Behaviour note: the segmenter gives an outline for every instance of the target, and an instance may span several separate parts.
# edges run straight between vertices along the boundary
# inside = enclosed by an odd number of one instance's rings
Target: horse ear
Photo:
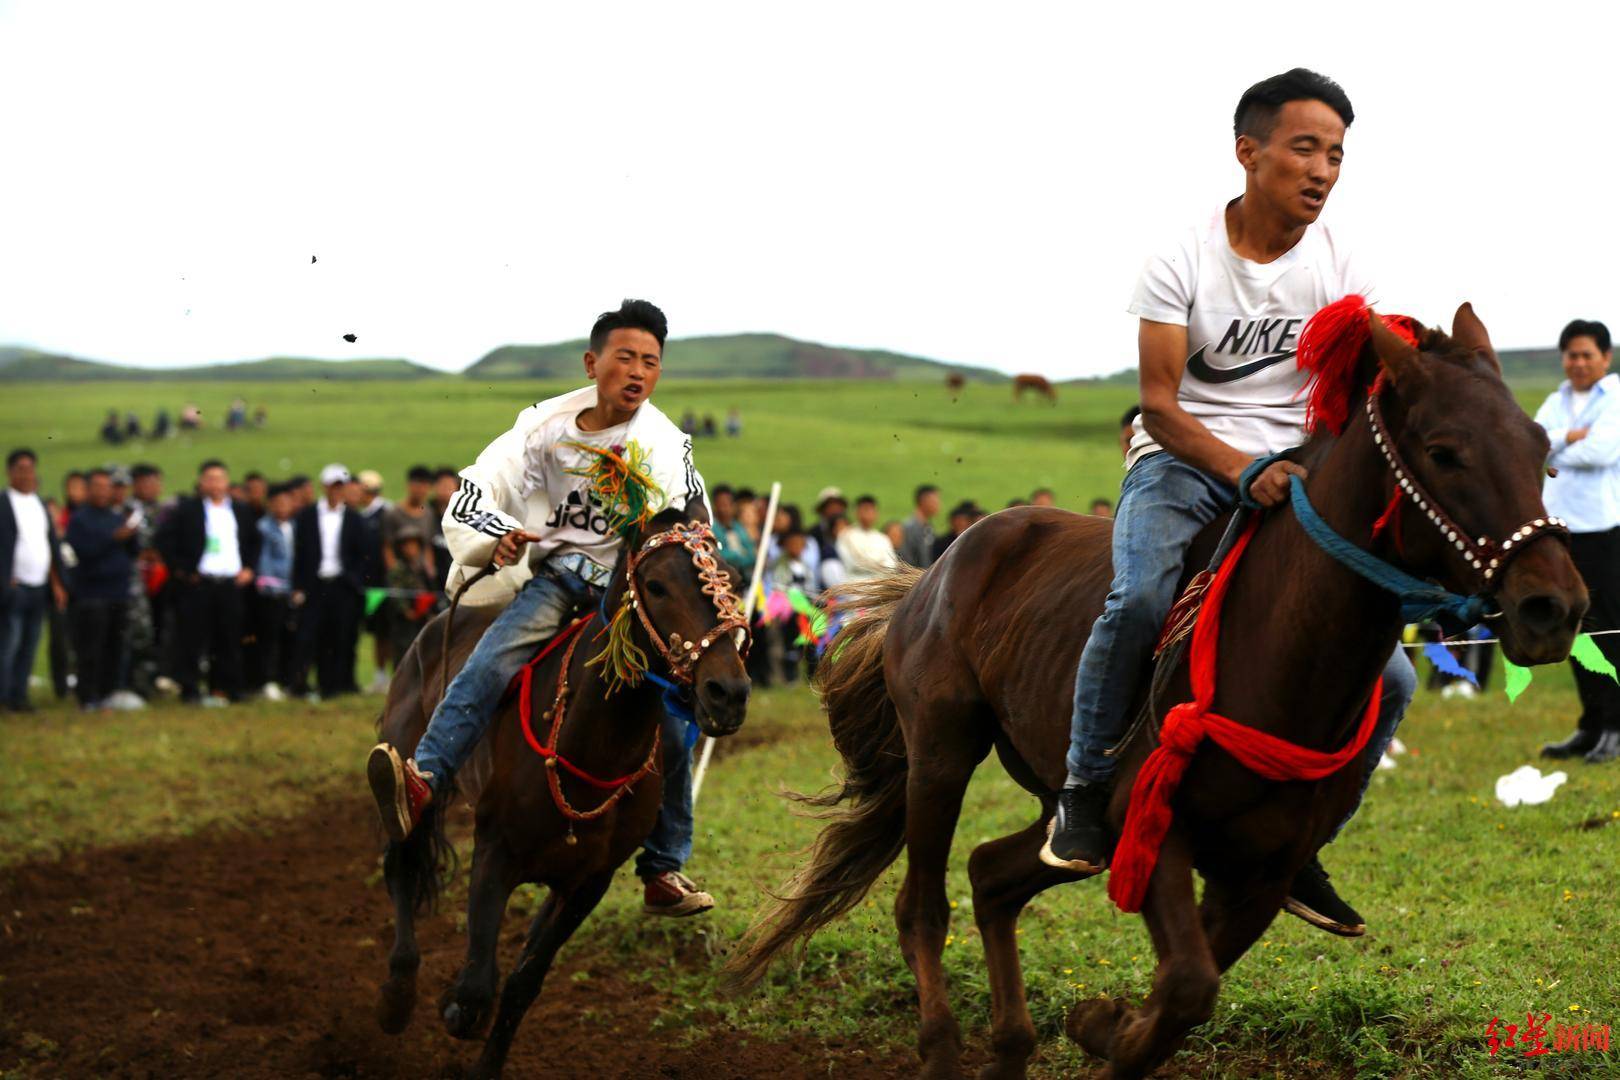
[[[697,521],[706,524],[712,524],[709,508],[703,496],[699,494],[688,500],[683,511],[686,519],[690,521]]]
[[[1453,343],[1488,360],[1500,376],[1501,373],[1500,362],[1489,339],[1485,326],[1473,309],[1470,303],[1465,302],[1458,309],[1454,316],[1451,336]]]
[[[1421,378],[1423,373],[1418,350],[1386,326],[1382,317],[1369,307],[1367,313],[1373,349],[1381,367],[1398,388]]]

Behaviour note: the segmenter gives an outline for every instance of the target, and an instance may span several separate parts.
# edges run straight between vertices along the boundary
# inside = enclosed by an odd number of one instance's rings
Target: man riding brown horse
[[[1090,873],[1106,867],[1111,839],[1105,820],[1121,743],[1142,674],[1172,605],[1191,542],[1205,526],[1236,504],[1238,478],[1252,461],[1303,442],[1306,373],[1294,361],[1298,336],[1311,313],[1349,294],[1372,295],[1371,287],[1339,236],[1317,221],[1339,174],[1345,135],[1354,115],[1340,86],[1316,73],[1296,69],[1253,85],[1242,96],[1235,112],[1236,155],[1245,172],[1245,191],[1147,262],[1129,310],[1139,318],[1141,413],[1136,419],[1112,536],[1113,580],[1104,611],[1091,630],[1077,672],[1065,784],[1043,861],[1055,867]],[[1314,857],[1295,880],[1286,909],[1329,932],[1353,937],[1364,933],[1364,919],[1337,895]],[[1413,665],[1397,647],[1384,672],[1379,722],[1361,769],[1363,792],[1415,689]],[[1280,461],[1262,471],[1251,489],[1258,504],[1272,508],[1287,499],[1289,477],[1306,473],[1296,462]]]
[[[406,840],[431,802],[443,797],[485,730],[510,682],[542,643],[557,633],[576,610],[595,607],[621,555],[623,536],[614,520],[628,516],[648,522],[666,507],[706,506],[703,482],[692,462],[692,442],[649,401],[661,373],[667,323],[661,310],[646,301],[626,300],[617,311],[602,313],[593,327],[583,366],[595,385],[530,407],[461,474],[460,488],[444,516],[446,540],[455,564],[447,586],[453,593],[476,580],[491,562],[500,571],[468,590],[468,602],[506,602],[444,693],[412,757],[404,760],[386,741],[372,750],[366,767],[385,830],[395,843]],[[688,916],[712,909],[715,901],[681,873],[691,851],[693,828],[689,746],[667,747],[662,811],[636,862],[648,914]],[[628,462],[628,489],[623,475],[604,487],[600,466]]]

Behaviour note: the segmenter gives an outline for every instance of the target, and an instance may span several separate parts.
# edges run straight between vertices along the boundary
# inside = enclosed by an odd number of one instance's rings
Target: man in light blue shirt
[[[1608,373],[1613,354],[1610,332],[1602,322],[1576,319],[1564,328],[1559,343],[1566,380],[1543,404],[1535,417],[1552,441],[1548,464],[1557,474],[1547,480],[1543,497],[1549,514],[1566,519],[1571,533],[1571,555],[1591,594],[1585,630],[1620,630],[1620,375]],[[1560,759],[1582,754],[1588,763],[1599,764],[1620,757],[1620,685],[1607,676],[1596,674],[1571,661],[1583,710],[1575,733],[1564,741],[1543,746],[1541,756]],[[1595,638],[1610,663],[1620,662],[1620,635]]]

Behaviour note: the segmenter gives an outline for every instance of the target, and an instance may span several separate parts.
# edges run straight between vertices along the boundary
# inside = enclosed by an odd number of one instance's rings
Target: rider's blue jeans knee
[[[1174,602],[1188,549],[1200,530],[1235,504],[1235,488],[1163,452],[1142,459],[1129,471],[1123,483],[1112,537],[1113,579],[1102,615],[1095,621],[1080,659],[1075,685],[1067,768],[1071,777],[1093,783],[1110,778],[1117,764],[1106,752],[1122,738],[1129,724],[1128,712],[1149,665],[1154,644]]]
[[[660,815],[636,859],[635,873],[645,879],[667,871],[680,871],[691,857],[694,829],[692,782],[692,753],[686,742],[687,722],[665,714],[662,737],[663,750],[661,768],[663,793]]]
[[[1417,679],[1414,667],[1404,648],[1397,645],[1383,673],[1383,684],[1378,721],[1361,758],[1351,766],[1361,769],[1362,773],[1355,803],[1330,835],[1329,842],[1336,838],[1360,806],[1381,758],[1386,751],[1416,691]]]
[[[576,608],[590,600],[594,594],[588,584],[574,572],[542,566],[492,622],[441,699],[413,755],[419,769],[431,774],[434,788],[441,791],[465,761],[489,724],[510,681],[533,655],[539,643],[556,634]]]

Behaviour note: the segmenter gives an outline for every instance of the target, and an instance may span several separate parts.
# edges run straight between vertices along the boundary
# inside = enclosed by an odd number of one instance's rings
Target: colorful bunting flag
[[[1437,669],[1444,674],[1465,679],[1477,688],[1480,686],[1475,673],[1460,663],[1445,645],[1437,642],[1431,642],[1424,646],[1423,653]]]

